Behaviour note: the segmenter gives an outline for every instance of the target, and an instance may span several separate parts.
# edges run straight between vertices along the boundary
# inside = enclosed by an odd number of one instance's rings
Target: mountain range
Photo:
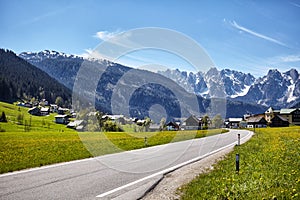
[[[188,73],[177,69],[173,70],[159,71],[159,73],[177,82],[188,91],[205,97],[209,97],[214,95],[210,88],[217,86],[223,87],[224,95],[229,99],[235,101],[250,102],[268,107],[271,106],[276,108],[291,107],[300,101],[300,77],[298,72],[296,69],[292,69],[286,72],[282,73],[275,69],[270,69],[267,75],[257,78],[256,78],[248,72],[247,74],[228,69],[223,69],[219,72],[216,68],[212,68],[205,73],[201,72],[195,73],[192,72]],[[213,82],[210,78],[214,76],[218,76],[220,80]]]
[[[202,113],[207,112],[215,99],[222,97],[226,97],[226,117],[233,117],[240,116],[246,113],[263,113],[268,106],[278,107],[291,107],[299,102],[300,79],[297,69],[292,69],[286,72],[282,73],[275,69],[270,71],[267,75],[257,78],[250,74],[227,69],[219,70],[212,68],[206,72],[188,73],[177,69],[173,70],[160,71],[156,73],[143,70],[133,69],[119,64],[104,60],[87,60],[79,56],[69,55],[54,51],[46,50],[37,53],[29,52],[24,52],[18,55],[20,57],[48,74],[67,87],[72,90],[77,79],[79,70],[83,64],[97,66],[97,73],[101,74],[97,83],[95,99],[95,105],[97,109],[108,113],[112,113],[118,110],[131,113],[129,114],[140,118],[151,113],[151,106],[158,104],[166,108],[169,115],[175,118],[177,116],[180,101],[176,102],[174,98],[179,96],[192,97],[196,96],[199,106],[198,110]],[[94,73],[91,73],[83,78],[87,84],[92,81],[89,78]],[[176,85],[176,88],[169,91],[167,87],[161,87],[165,85]],[[188,105],[180,112],[184,113],[192,110]],[[124,108],[125,96],[131,99],[126,102],[129,108]],[[154,80],[160,84],[150,84],[149,76]],[[143,87],[147,89],[147,95],[144,90],[138,89]],[[113,99],[118,99],[113,104],[111,103]],[[172,90],[178,93],[179,94],[172,94]],[[128,88],[130,88],[131,93],[127,92]],[[85,96],[91,95],[86,92]]]

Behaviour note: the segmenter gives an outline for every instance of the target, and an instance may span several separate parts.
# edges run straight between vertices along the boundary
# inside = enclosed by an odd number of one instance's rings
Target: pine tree
[[[7,122],[7,119],[4,111],[3,110],[1,117],[0,118],[0,122]]]

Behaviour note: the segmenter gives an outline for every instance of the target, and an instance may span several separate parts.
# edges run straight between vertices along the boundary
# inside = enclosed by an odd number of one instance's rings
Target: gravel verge
[[[213,169],[213,165],[224,158],[229,152],[233,150],[233,147],[230,147],[211,155],[191,164],[185,166],[164,176],[164,177],[153,190],[146,194],[141,200],[162,200],[160,199],[169,200],[175,200],[180,199],[180,195],[177,189],[193,180],[199,174],[208,172]]]

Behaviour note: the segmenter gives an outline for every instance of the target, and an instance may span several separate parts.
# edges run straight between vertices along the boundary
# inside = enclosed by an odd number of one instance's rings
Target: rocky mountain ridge
[[[160,71],[157,72],[177,82],[188,91],[202,96],[206,98],[215,95],[212,91],[216,87],[223,88],[224,94],[227,98],[236,101],[250,102],[265,106],[282,107],[291,107],[300,101],[300,78],[299,73],[296,69],[292,69],[283,73],[278,71],[277,69],[270,69],[267,75],[257,78],[250,74],[228,69],[217,70],[216,68],[212,68],[206,73],[201,72],[195,73],[191,72],[188,74],[187,72],[178,70],[179,69],[173,70]],[[220,80],[213,82],[210,78],[214,76],[218,76]]]
[[[168,70],[155,73],[142,70],[136,70],[135,73],[139,74],[143,74],[141,79],[134,79],[126,82],[122,80],[124,75],[135,70],[119,64],[104,60],[87,60],[78,56],[69,55],[53,51],[46,50],[41,52],[35,53],[24,52],[18,55],[22,58],[41,69],[72,90],[77,74],[82,64],[87,63],[97,65],[102,74],[101,79],[98,84],[96,99],[98,109],[108,112],[112,112],[111,101],[116,90],[116,86],[120,87],[121,85],[138,89],[139,83],[143,83],[145,79],[144,75],[155,77],[158,79],[164,79],[163,76],[172,81],[172,85],[176,83],[186,91],[180,94],[188,96],[192,94],[197,96],[199,103],[200,109],[203,113],[212,98],[226,98],[226,102],[227,112],[226,116],[239,116],[245,112],[254,113],[264,112],[267,106],[280,107],[286,107],[295,104],[299,99],[299,75],[297,70],[293,69],[285,73],[281,73],[276,70],[270,70],[277,73],[271,73],[261,78],[255,78],[253,75],[228,69],[224,69],[220,71],[215,68],[211,68],[208,72],[189,73],[178,70]],[[159,87],[158,85],[149,85],[150,90],[148,92],[150,100],[148,105],[142,105],[150,109],[150,104],[163,98],[166,103],[168,99],[164,96],[155,96],[154,90],[158,88],[163,89],[158,93],[162,95],[166,88]],[[136,105],[140,95],[146,95],[141,92],[136,92],[132,98],[131,106]],[[272,88],[281,87],[281,95],[263,91]],[[120,99],[125,98],[120,93]],[[148,112],[144,110],[142,115]],[[258,87],[260,92],[256,92]],[[271,85],[269,88],[265,85]],[[121,108],[121,105],[115,106]]]

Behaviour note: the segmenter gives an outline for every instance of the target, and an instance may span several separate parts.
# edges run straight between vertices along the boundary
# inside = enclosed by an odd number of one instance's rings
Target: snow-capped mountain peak
[[[178,83],[188,91],[202,96],[203,97],[213,97],[215,89],[221,88],[223,89],[227,98],[229,98],[247,102],[251,102],[267,106],[284,107],[289,107],[300,100],[300,76],[296,68],[283,73],[275,69],[270,69],[266,75],[260,78],[256,78],[250,74],[228,69],[224,69],[219,72],[216,68],[212,68],[208,72],[204,73],[201,72],[197,73],[190,72],[188,76],[186,76],[186,72],[182,72],[179,70],[174,70],[160,71],[159,73],[173,80]],[[218,91],[219,95],[220,91]]]
[[[44,50],[36,53],[30,52],[23,52],[18,55],[19,56],[26,60],[30,60],[32,62],[36,62],[41,61],[45,59],[49,59],[64,58],[81,58],[81,57],[64,53],[52,50]]]
[[[217,70],[217,68],[212,68],[205,73],[200,72],[196,73],[190,72],[188,76],[186,76],[186,72],[182,72],[178,69],[174,70],[159,71],[159,73],[177,82],[188,91],[195,93],[204,97],[209,97],[214,95],[214,91],[213,93],[211,89],[216,90],[216,88],[221,88],[225,90],[225,94],[227,97],[234,98],[240,96],[246,95],[251,85],[254,83],[255,79],[251,74],[247,74],[240,72],[228,69],[224,69],[220,71]]]
[[[300,77],[299,73],[295,68],[285,72],[281,72],[275,68],[268,71],[267,75],[257,78],[248,73],[245,73],[229,69],[223,69],[219,71],[217,68],[212,68],[206,72],[189,72],[169,69],[165,71],[159,71],[158,73],[176,82],[177,83],[188,92],[193,93],[206,98],[213,97],[226,97],[229,99],[268,106],[279,107],[289,107],[293,106],[300,101]],[[59,67],[68,68],[73,75],[75,75],[82,62],[86,61],[95,62],[104,66],[113,66],[117,64],[106,60],[88,59],[55,51],[47,50],[35,53],[29,52],[24,52],[18,55],[31,63],[37,66],[54,77],[57,77],[58,70],[54,70],[53,64],[51,60],[55,60],[55,67]],[[64,83],[69,86],[72,86],[71,81],[67,82],[64,78]]]
[[[280,107],[286,107],[293,106],[293,104],[300,100],[300,78],[297,69],[292,69],[286,72],[282,73],[276,69],[271,69],[266,76],[257,79],[254,83],[250,88],[248,92],[245,96],[236,98],[239,100],[254,102],[262,105]]]

